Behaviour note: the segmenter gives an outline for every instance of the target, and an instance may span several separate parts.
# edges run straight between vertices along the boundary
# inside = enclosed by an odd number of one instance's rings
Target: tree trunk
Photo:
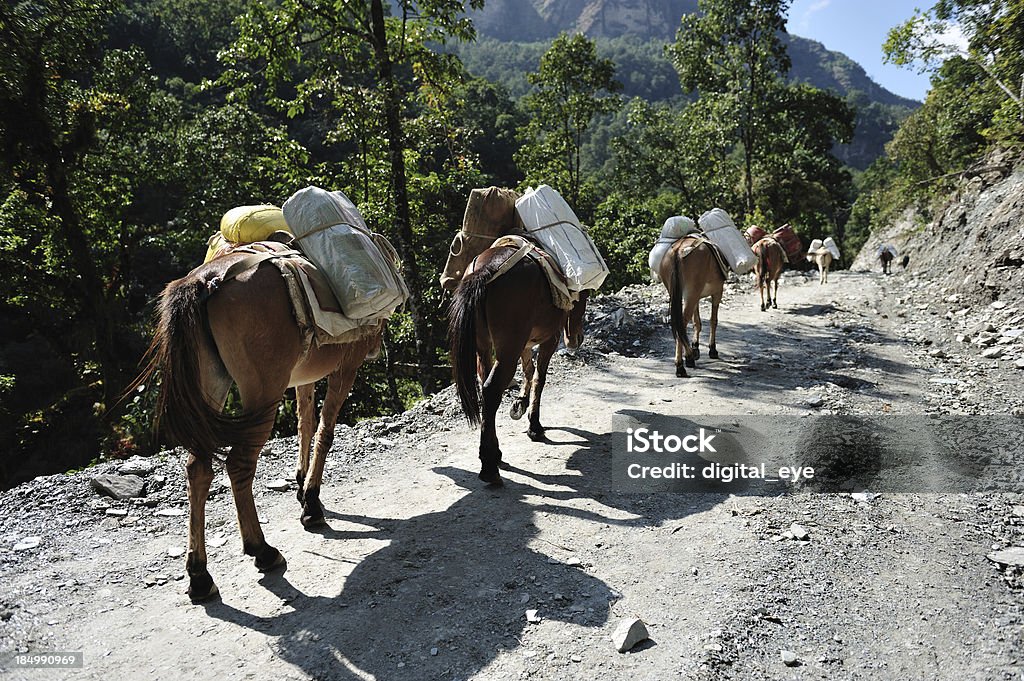
[[[385,122],[387,130],[391,172],[392,200],[394,204],[395,232],[398,249],[404,262],[411,296],[407,304],[414,326],[417,363],[422,367],[417,377],[424,392],[429,394],[435,387],[428,368],[432,363],[429,327],[421,314],[420,277],[416,256],[414,235],[412,230],[404,155],[404,137],[401,116],[401,100],[395,80],[387,42],[385,22],[382,0],[371,0],[371,24],[379,85],[384,91]]]
[[[86,238],[71,200],[66,173],[58,153],[55,149],[46,163],[47,180],[50,186],[54,212],[58,217],[59,232],[68,249],[72,265],[79,279],[79,296],[90,323],[94,339],[94,355],[100,366],[103,386],[103,406],[107,409],[112,408],[117,400],[124,385],[124,361],[117,348],[116,337],[118,310],[106,299],[102,278],[97,270]]]

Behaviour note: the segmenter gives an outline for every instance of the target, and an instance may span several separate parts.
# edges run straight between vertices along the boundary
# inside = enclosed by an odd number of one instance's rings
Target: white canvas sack
[[[526,231],[541,244],[542,248],[556,260],[567,279],[567,287],[572,292],[599,288],[609,273],[604,260],[593,241],[581,226],[578,218],[566,202],[557,192],[547,185],[541,185],[519,198],[514,205]]]
[[[284,216],[296,239],[300,249],[326,276],[345,315],[353,319],[384,318],[390,315],[409,298],[409,291],[399,271],[397,255],[386,238],[369,230],[355,205],[340,191],[330,192],[317,187],[308,187],[295,193],[283,206]]]

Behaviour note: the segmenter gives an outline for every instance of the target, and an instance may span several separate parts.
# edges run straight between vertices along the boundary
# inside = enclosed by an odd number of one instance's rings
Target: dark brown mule
[[[891,263],[895,257],[892,251],[887,248],[883,248],[879,254],[879,258],[882,268],[883,274],[891,274]]]
[[[517,363],[522,362],[524,377],[521,393],[512,408],[511,415],[516,420],[529,410],[529,437],[536,442],[544,439],[544,429],[540,421],[540,404],[549,363],[561,336],[569,349],[576,349],[583,341],[583,322],[589,291],[583,291],[570,311],[554,306],[548,280],[540,265],[530,257],[525,257],[492,282],[492,275],[516,252],[515,247],[488,248],[477,257],[475,270],[464,278],[456,289],[449,312],[449,337],[453,374],[464,413],[471,423],[481,425],[479,456],[481,460],[480,479],[490,484],[501,484],[499,468],[503,460],[496,433],[496,414],[504,391],[514,378]],[[482,411],[477,383],[478,375],[482,385]]]
[[[264,540],[251,490],[258,456],[272,429],[277,407],[287,387],[296,386],[299,427],[299,452],[297,476],[302,523],[308,527],[324,522],[319,493],[325,458],[333,441],[336,417],[366,356],[379,347],[383,325],[353,343],[313,346],[303,353],[303,338],[294,316],[285,279],[271,262],[224,279],[229,266],[247,256],[231,254],[214,259],[166,286],[160,299],[158,324],[150,351],[150,361],[140,380],[147,380],[158,371],[162,379],[156,419],[168,438],[188,450],[189,543],[186,567],[190,582],[188,592],[193,601],[201,601],[218,593],[208,570],[205,543],[205,506],[214,473],[212,459],[223,453],[234,497],[244,554],[254,556],[257,569],[267,571],[284,565],[284,557]],[[326,376],[329,382],[314,446],[310,447],[313,437],[313,391],[315,382]],[[232,383],[238,386],[243,411],[235,418],[221,413]]]
[[[676,343],[675,364],[677,377],[687,377],[686,367],[695,367],[695,360],[700,358],[699,339],[701,328],[699,301],[707,296],[711,298],[710,332],[708,351],[709,358],[717,360],[716,338],[719,306],[722,300],[725,277],[709,244],[693,237],[686,237],[676,242],[664,256],[659,266],[659,274],[670,295],[671,326]],[[692,319],[694,326],[694,342],[690,343],[687,333],[687,326]]]
[[[785,261],[785,252],[781,245],[773,238],[765,237],[754,244],[752,250],[756,257],[754,270],[761,300],[761,311],[766,311],[767,307],[777,308],[778,280],[782,272]],[[774,282],[774,297],[771,287]],[[767,289],[767,302],[764,296]]]

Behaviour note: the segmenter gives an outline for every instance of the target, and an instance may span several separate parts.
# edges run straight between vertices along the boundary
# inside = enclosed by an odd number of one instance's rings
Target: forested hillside
[[[861,79],[859,68],[785,34],[786,0],[700,0],[701,14],[682,14],[660,41],[622,35],[624,6],[678,12],[686,3],[537,3],[527,27],[602,27],[601,38],[538,31],[532,44],[478,37],[474,12],[513,12],[512,3],[444,0],[365,0],[328,13],[303,0],[46,0],[6,3],[0,11],[0,142],[0,379],[0,485],[107,456],[154,452],[164,443],[152,429],[153,384],[124,396],[148,343],[154,301],[164,285],[199,264],[223,213],[234,206],[282,202],[309,183],[348,193],[374,229],[387,235],[398,249],[414,297],[389,326],[382,360],[364,366],[342,420],[400,410],[448,382],[445,300],[436,282],[471,188],[493,184],[518,188],[546,182],[571,199],[613,268],[607,289],[646,278],[646,254],[665,217],[723,207],[742,225],[794,223],[804,236],[864,237],[873,224],[910,203],[923,205],[943,190],[942,174],[960,170],[993,146],[1019,143],[1017,110],[998,83],[1020,83],[1020,60],[997,46],[1020,45],[1020,2],[999,3],[990,17],[972,0],[940,3],[939,12],[972,12],[968,29],[983,59],[961,56],[939,66],[936,88],[857,183],[843,158],[858,164],[879,150],[853,133],[873,126],[880,140],[894,127],[903,105]],[[893,59],[921,57],[926,26],[913,22],[892,41]],[[279,413],[278,433],[294,430],[294,406],[289,398]],[[816,55],[818,66],[808,68],[804,50]]]

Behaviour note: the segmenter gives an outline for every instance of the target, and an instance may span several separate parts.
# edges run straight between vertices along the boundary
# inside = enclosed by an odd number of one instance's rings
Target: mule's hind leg
[[[510,409],[510,415],[513,420],[519,420],[528,410],[535,369],[534,358],[534,348],[528,346],[523,352],[521,358],[521,365],[523,370],[524,378],[522,388],[518,397]]]
[[[694,360],[700,359],[699,342],[699,338],[701,333],[702,327],[700,315],[699,299],[698,304],[694,309],[693,316],[694,333],[692,347]]]
[[[693,348],[689,343],[686,326],[693,319],[699,306],[699,299],[695,295],[692,299],[688,297],[685,302],[683,313],[683,326],[680,335],[683,340],[685,353],[685,366],[691,368],[695,367],[695,354]]]
[[[716,339],[718,320],[718,313],[721,300],[721,292],[717,296],[712,296],[711,301],[710,326],[708,355],[709,359],[718,359],[719,357],[716,346]]]
[[[778,275],[774,279],[774,295],[771,299],[771,304],[772,308],[777,309],[778,307],[777,303],[778,287]],[[771,287],[771,281],[768,286]]]
[[[676,344],[675,360],[676,374],[677,377],[688,377],[685,367],[694,367],[695,363],[691,356],[691,349],[687,330],[688,320],[685,308],[681,318],[681,328],[677,329],[673,328]]]
[[[481,435],[479,455],[481,463],[480,479],[489,484],[498,485],[502,484],[499,472],[502,457],[496,432],[496,416],[504,391],[514,376],[517,363],[517,355],[511,353],[499,354],[483,386],[482,393],[483,398]]]
[[[687,373],[685,369],[684,361],[686,353],[685,345],[678,335],[675,337],[675,357],[676,377],[687,377]]]
[[[267,543],[260,525],[253,496],[252,488],[258,457],[273,428],[273,421],[271,417],[257,429],[253,429],[248,432],[244,444],[233,446],[227,455],[226,468],[231,483],[244,553],[254,557],[256,566],[261,572],[266,572],[284,564],[284,559],[278,550]]]
[[[303,493],[305,480],[309,469],[310,451],[313,433],[315,410],[314,405],[315,383],[295,387],[297,418],[298,442],[299,446],[296,479],[298,487],[297,496],[300,504],[304,502]]]
[[[214,474],[210,460],[201,460],[191,453],[186,464],[189,507],[189,534],[186,570],[189,577],[188,595],[193,602],[201,602],[216,595],[218,590],[207,569],[207,556],[205,544],[205,507],[210,487]]]
[[[540,421],[540,405],[542,393],[546,382],[546,376],[550,361],[557,347],[559,338],[557,334],[543,343],[539,347],[536,363],[536,371],[533,384],[533,390],[531,398],[528,435],[532,441],[543,441],[545,430]]]
[[[319,497],[326,457],[333,443],[337,417],[354,383],[359,363],[354,366],[342,366],[328,377],[327,393],[321,411],[318,429],[313,447],[311,464],[300,491],[303,508],[300,518],[302,525],[308,529],[324,524],[324,512]]]

